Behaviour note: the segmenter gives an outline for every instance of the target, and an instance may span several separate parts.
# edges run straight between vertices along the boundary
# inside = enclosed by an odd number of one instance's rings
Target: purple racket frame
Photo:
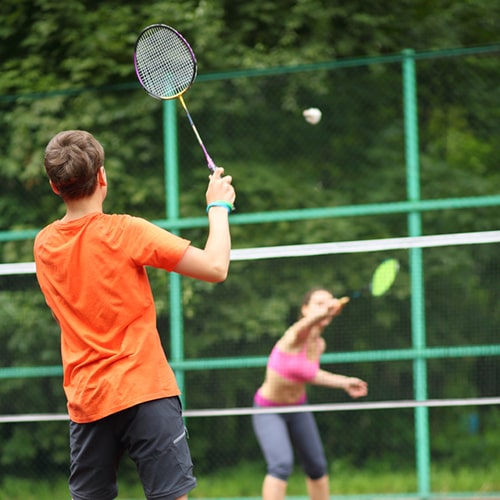
[[[205,146],[190,114],[184,100],[183,95],[193,84],[197,75],[197,63],[195,54],[188,42],[176,29],[164,24],[152,24],[142,30],[137,39],[134,52],[134,66],[138,80],[145,91],[151,96],[157,99],[164,100],[169,100],[178,98],[185,112],[192,129],[205,156],[208,168],[213,172],[217,169],[216,165],[210,156]],[[144,81],[141,75],[142,71],[138,69],[140,68],[137,59],[137,48],[139,44],[143,39],[145,34],[152,30],[158,30],[161,29],[167,29],[177,37],[188,51],[193,67],[193,73],[190,81],[181,91],[171,95],[160,95],[152,91]],[[157,68],[160,60],[156,66]],[[152,65],[149,66],[154,69]]]

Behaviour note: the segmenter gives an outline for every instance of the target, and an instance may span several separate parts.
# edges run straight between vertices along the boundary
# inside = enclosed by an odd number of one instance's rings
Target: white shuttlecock
[[[303,115],[306,121],[311,124],[315,125],[316,124],[320,121],[322,117],[322,113],[320,109],[316,108],[309,108],[303,111]]]

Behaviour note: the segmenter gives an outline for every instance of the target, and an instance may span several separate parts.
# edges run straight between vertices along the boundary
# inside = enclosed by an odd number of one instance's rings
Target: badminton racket
[[[347,303],[352,298],[357,298],[365,294],[368,294],[374,297],[379,297],[385,294],[392,286],[396,278],[399,271],[399,261],[394,258],[389,258],[384,260],[377,266],[372,275],[370,282],[363,288],[352,293],[348,296],[339,299],[343,304]]]
[[[208,168],[213,172],[217,166],[208,153],[185,103],[183,95],[194,83],[197,73],[197,63],[195,55],[191,47],[182,35],[172,27],[162,24],[153,24],[143,29],[136,41],[134,55],[134,65],[139,82],[146,92],[151,96],[157,99],[164,100],[179,99],[188,119],[192,129],[205,156]]]

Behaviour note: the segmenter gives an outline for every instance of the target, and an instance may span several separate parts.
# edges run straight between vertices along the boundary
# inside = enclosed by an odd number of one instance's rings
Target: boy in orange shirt
[[[37,278],[46,301],[61,329],[61,350],[64,373],[64,387],[70,419],[70,442],[71,460],[69,485],[73,500],[111,500],[117,497],[116,472],[120,458],[126,450],[135,462],[148,499],[163,500],[185,499],[196,484],[182,416],[178,387],[172,370],[167,361],[156,326],[156,312],[145,266],[156,267],[208,282],[222,282],[228,274],[231,241],[228,219],[235,197],[231,176],[224,176],[220,167],[211,175],[206,193],[209,233],[204,249],[193,247],[190,242],[137,217],[102,213],[107,190],[103,148],[100,143],[87,131],[61,131],[48,143],[45,153],[45,168],[53,191],[63,199],[66,209],[65,217],[50,224],[37,235],[34,247]]]

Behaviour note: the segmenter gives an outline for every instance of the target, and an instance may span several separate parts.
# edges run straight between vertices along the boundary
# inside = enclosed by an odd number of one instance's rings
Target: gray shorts
[[[148,500],[172,500],[186,494],[196,486],[196,480],[193,474],[193,466],[187,440],[187,433],[182,416],[182,407],[178,397],[171,397],[147,402],[119,412],[94,422],[82,424],[70,422],[70,441],[71,459],[69,485],[73,500],[111,500],[117,497],[117,470],[121,458],[126,451],[135,463]]]
[[[287,482],[293,469],[294,461],[294,449],[298,457],[302,468],[308,477],[312,479],[318,479],[329,473],[323,447],[314,417],[311,412],[300,412],[296,413],[264,413],[251,415],[254,431],[267,464],[267,474]]]

